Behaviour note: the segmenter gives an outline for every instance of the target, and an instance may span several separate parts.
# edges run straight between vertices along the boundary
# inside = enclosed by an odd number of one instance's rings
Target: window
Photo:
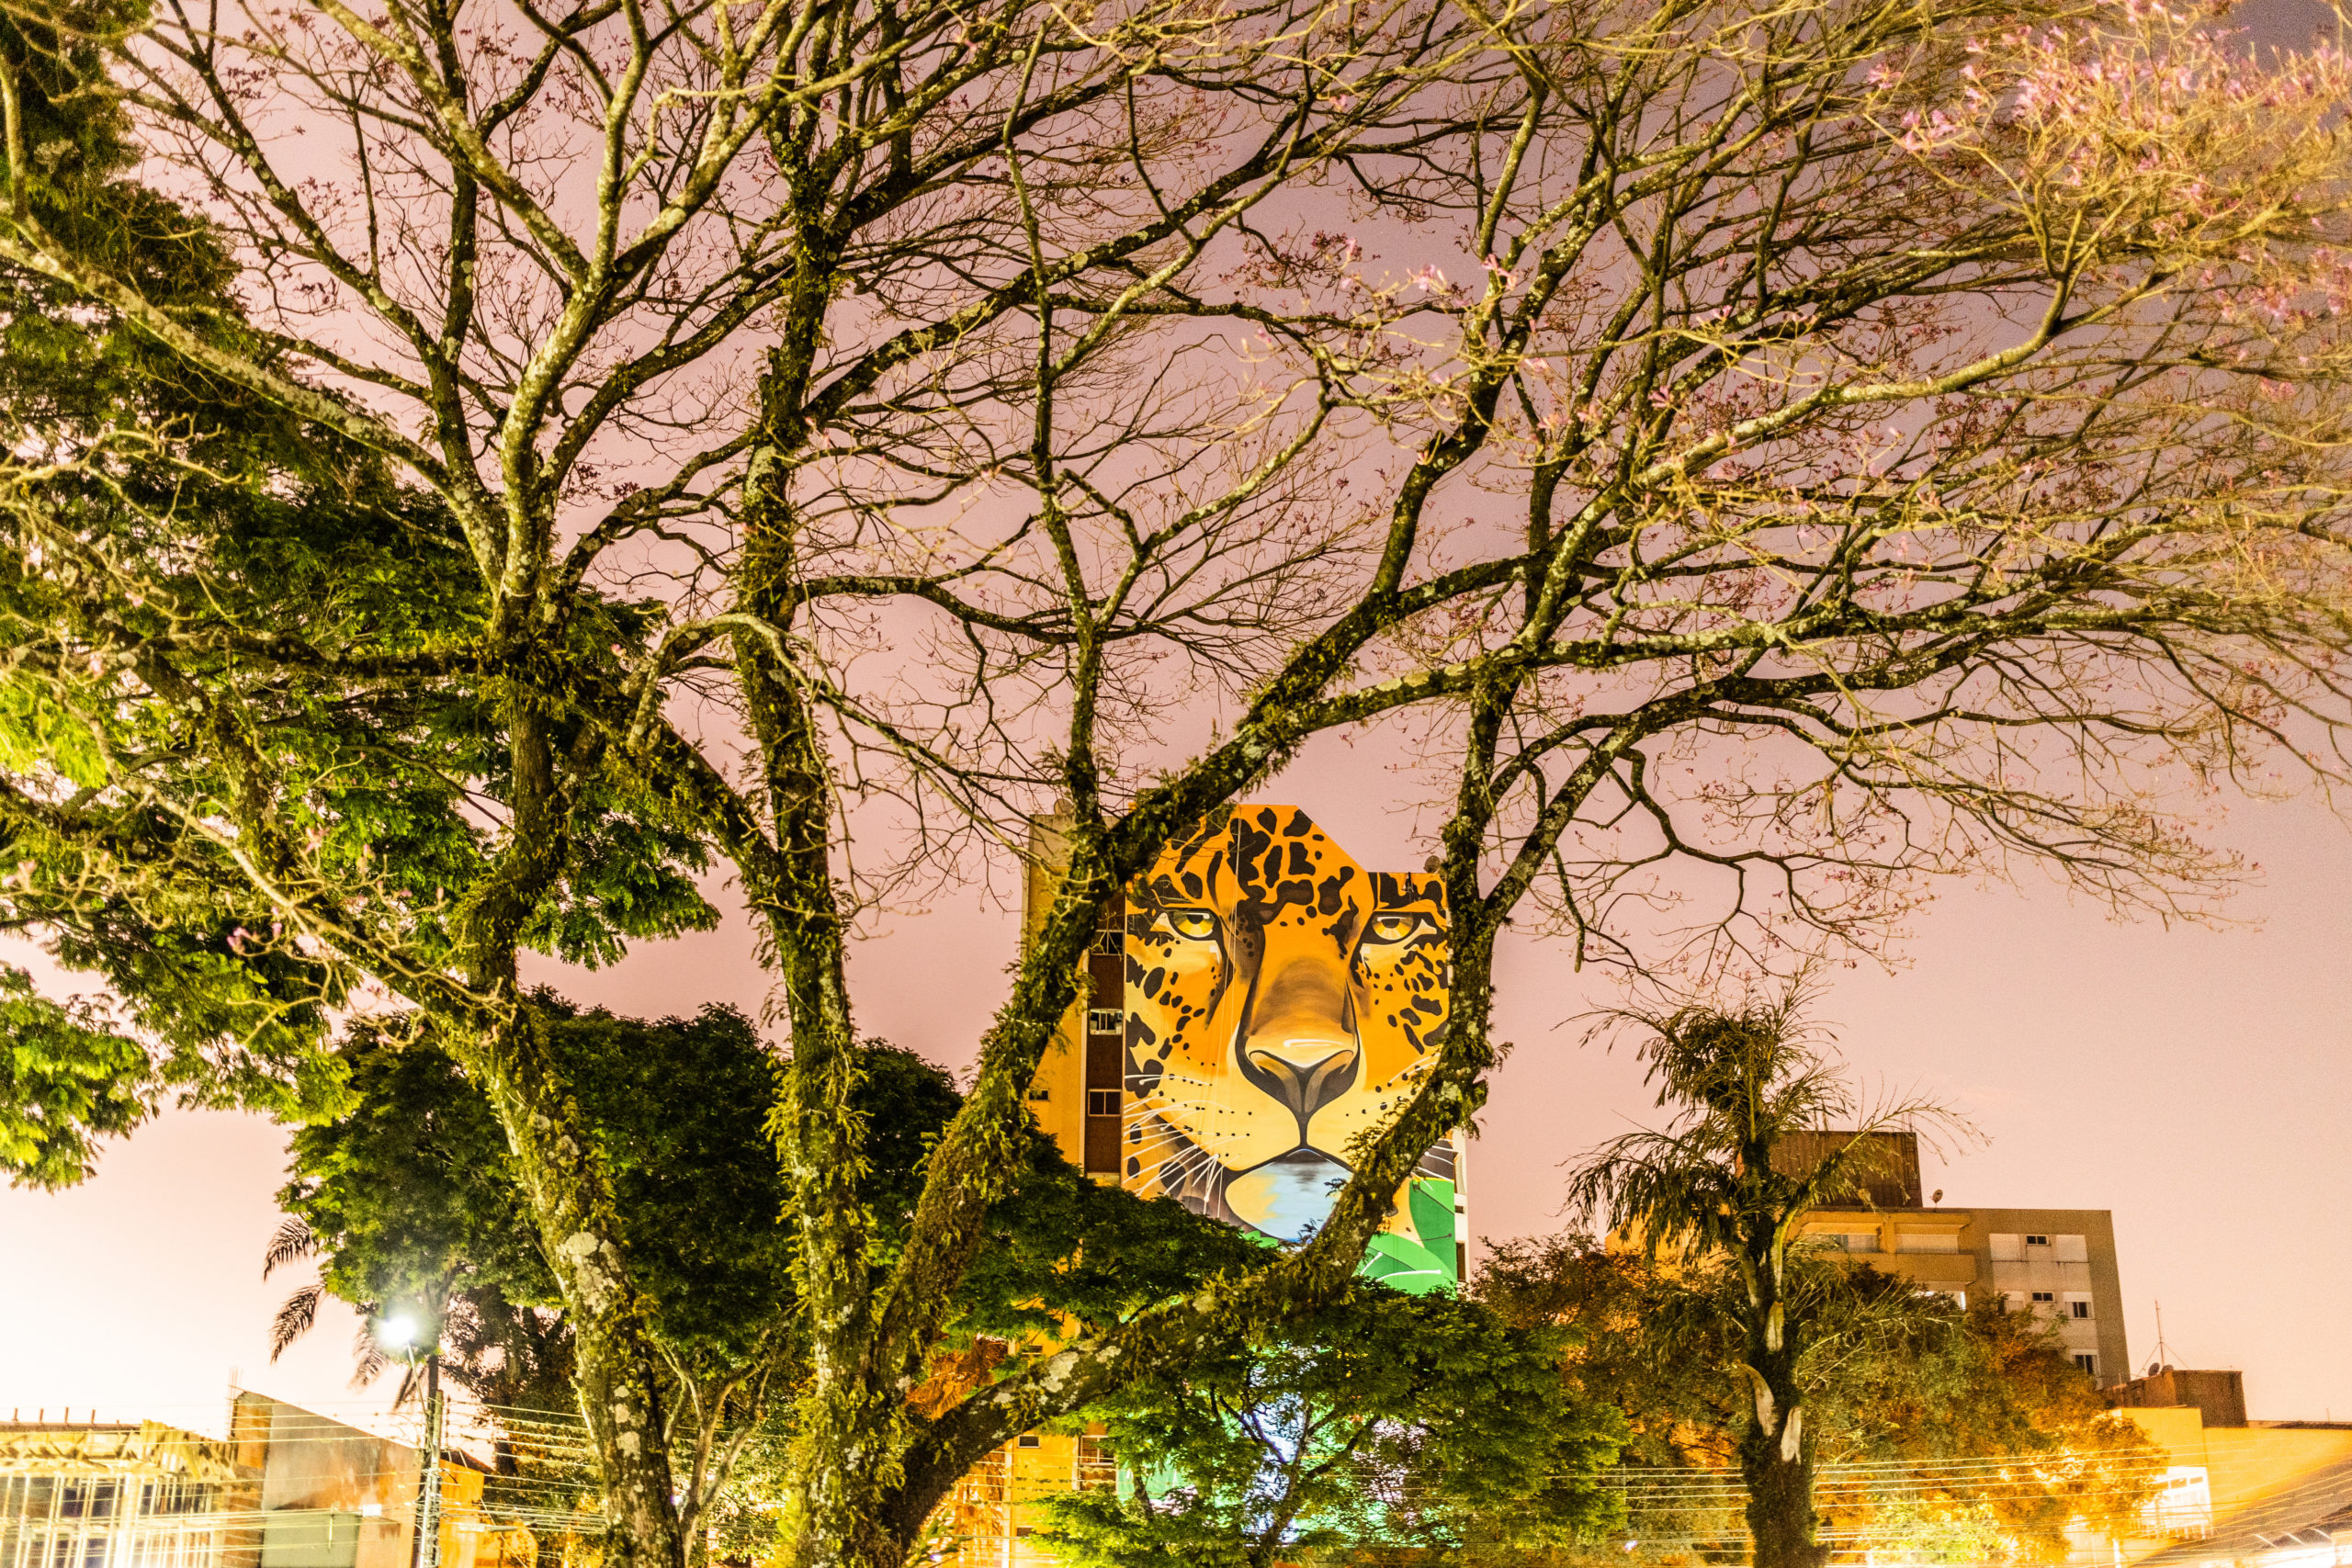
[[[2037,1304],[2044,1304],[2054,1303],[2056,1300],[2055,1292],[2051,1291],[2034,1291],[2030,1292],[2030,1300]]]
[[[2012,1261],[2023,1259],[2023,1235],[2017,1234],[1995,1234],[1988,1236],[1989,1256],[1993,1259]]]
[[[2077,1235],[2060,1235],[2053,1237],[2052,1247],[2055,1260],[2061,1262],[2087,1263],[2086,1237]]]
[[[1958,1233],[1905,1231],[1897,1233],[1896,1252],[1908,1254],[1956,1254],[1960,1248]]]
[[[1016,1438],[1016,1446],[1024,1449],[1035,1449],[1041,1446],[1041,1438],[1036,1433],[1023,1433]]]
[[[1124,1015],[1121,1010],[1091,1009],[1087,1015],[1087,1029],[1090,1033],[1103,1034],[1117,1034],[1124,1032]]]
[[[1091,946],[1091,952],[1098,954],[1119,955],[1124,954],[1124,931],[1117,930],[1107,930],[1097,932]]]
[[[1121,1114],[1120,1089],[1089,1089],[1087,1093],[1087,1113],[1091,1116],[1117,1116]]]
[[[1112,1438],[1102,1435],[1083,1435],[1077,1438],[1073,1481],[1080,1490],[1111,1490],[1116,1486],[1117,1470]]]
[[[2009,1291],[2003,1293],[2004,1312],[2016,1313],[2027,1310],[2029,1303],[2026,1294],[2021,1292]]]
[[[2071,1357],[2075,1365],[2086,1375],[2097,1376],[2098,1372],[2096,1353],[2077,1352]]]
[[[2051,1238],[2045,1235],[2028,1234],[2023,1238],[2024,1244],[2028,1247],[2049,1247]]]
[[[2087,1297],[2069,1297],[2066,1303],[2067,1313],[2070,1317],[2076,1320],[2090,1320],[2093,1315],[2092,1303]]]

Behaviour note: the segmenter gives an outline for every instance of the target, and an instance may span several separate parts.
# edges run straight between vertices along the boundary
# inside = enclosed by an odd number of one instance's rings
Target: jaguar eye
[[[1212,941],[1216,933],[1216,919],[1208,909],[1171,909],[1164,913],[1170,930],[1179,937],[1193,941]]]
[[[1391,913],[1374,915],[1369,925],[1365,940],[1371,942],[1387,944],[1401,942],[1419,933],[1428,923],[1427,916],[1417,913]]]

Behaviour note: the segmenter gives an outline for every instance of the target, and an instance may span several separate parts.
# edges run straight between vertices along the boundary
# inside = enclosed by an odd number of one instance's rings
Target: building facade
[[[2352,1422],[2250,1420],[2240,1372],[2164,1368],[2111,1390],[2109,1397],[2161,1452],[2165,1468],[2162,1488],[2143,1513],[2138,1530],[2120,1543],[2091,1543],[2083,1559],[2095,1562],[2120,1562],[2153,1568],[2336,1568],[2352,1563]]]
[[[1349,1169],[1341,1158],[1349,1139],[1378,1122],[1414,1084],[1451,1011],[1450,931],[1438,877],[1363,868],[1295,807],[1252,803],[1216,814],[1104,909],[1082,969],[1083,991],[1057,1031],[1027,1089],[1031,1112],[1068,1161],[1090,1174],[1286,1244],[1319,1225]],[[1113,1482],[1116,1467],[1100,1434],[1031,1433],[989,1456],[933,1518],[947,1539],[936,1562],[1009,1568],[1048,1561],[1037,1540],[1046,1497]],[[1363,1273],[1414,1293],[1457,1287],[1466,1264],[1463,1137],[1457,1133],[1425,1152],[1364,1258]],[[1039,932],[1069,863],[1067,817],[1034,818],[1023,883],[1023,946]]]
[[[260,1474],[236,1461],[231,1444],[160,1424],[77,1424],[38,1420],[0,1426],[0,1568],[259,1568],[261,1539],[256,1529]]]
[[[1823,1206],[1806,1216],[1802,1231],[1876,1269],[1967,1303],[1998,1298],[2013,1312],[2030,1312],[2052,1324],[2068,1356],[2104,1388],[2122,1382],[2131,1373],[2110,1211],[1942,1207],[1922,1200],[1917,1139],[1907,1134],[1887,1134],[1870,1183],[1871,1201]],[[1811,1168],[1830,1145],[1788,1151]],[[1848,1140],[1852,1134],[1815,1134],[1815,1140]]]
[[[214,1438],[153,1422],[131,1424],[15,1422],[0,1427],[0,1568],[412,1568],[422,1460],[416,1449],[261,1395],[244,1392],[232,1404],[228,1438]],[[537,1555],[534,1537],[485,1500],[483,1467],[453,1450],[443,1460],[436,1568],[530,1568]]]

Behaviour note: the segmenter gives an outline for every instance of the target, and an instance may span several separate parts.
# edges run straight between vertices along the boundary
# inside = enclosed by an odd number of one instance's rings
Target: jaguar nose
[[[1261,1084],[1297,1118],[1303,1133],[1317,1111],[1339,1097],[1352,1079],[1358,1050],[1353,1043],[1322,1038],[1252,1043],[1244,1057]]]

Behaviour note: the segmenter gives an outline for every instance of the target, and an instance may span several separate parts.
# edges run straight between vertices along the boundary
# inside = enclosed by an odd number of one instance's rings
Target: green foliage
[[[39,995],[29,975],[16,966],[0,966],[0,1166],[14,1185],[57,1189],[85,1179],[95,1168],[96,1137],[129,1133],[150,1112],[153,1103],[147,1053],[140,1043],[114,1030],[106,1012],[79,998],[62,1003]]]
[[[1483,1304],[1445,1294],[1410,1295],[1365,1281],[1313,1319],[1235,1337],[1185,1372],[1141,1382],[1095,1415],[1105,1421],[1132,1490],[1074,1495],[1053,1505],[1061,1562],[1095,1568],[1170,1562],[1260,1566],[1323,1546],[1397,1546],[1456,1552],[1496,1532],[1532,1548],[1586,1540],[1616,1523],[1614,1498],[1592,1480],[1615,1456],[1625,1434],[1614,1410],[1564,1392],[1556,1368],[1565,1335],[1553,1326],[1514,1327]]]
[[[2063,1557],[2070,1520],[2109,1529],[2135,1509],[2152,1455],[2137,1430],[2108,1410],[2090,1379],[2072,1363],[2048,1322],[1984,1301],[1968,1308],[1866,1267],[1847,1269],[1838,1255],[1802,1248],[1791,1257],[1791,1309],[1805,1313],[1810,1342],[1800,1366],[1813,1450],[1824,1463],[2018,1458],[2015,1471],[1905,1486],[1898,1496],[1846,1484],[1824,1488],[1818,1502],[1829,1520],[1903,1542],[1906,1554],[1926,1561],[1971,1561],[1996,1549],[2005,1556]],[[1573,1331],[1560,1371],[1569,1398],[1610,1402],[1623,1410],[1630,1431],[1626,1463],[1725,1472],[1735,1465],[1737,1435],[1749,1416],[1733,1369],[1743,1345],[1736,1323],[1737,1272],[1720,1259],[1701,1267],[1601,1247],[1589,1235],[1574,1234],[1497,1245],[1478,1280],[1477,1296],[1512,1324],[1561,1325]],[[1743,1529],[1734,1509],[1699,1510],[1636,1521],[1650,1535],[1718,1537],[1736,1545]]]
[[[33,271],[0,265],[0,862],[17,870],[0,888],[0,930],[37,933],[62,964],[100,976],[157,1055],[126,1065],[125,1086],[157,1078],[198,1100],[311,1117],[332,1106],[338,1077],[323,1045],[357,971],[431,973],[452,964],[451,913],[505,844],[499,822],[514,796],[505,732],[493,714],[518,688],[481,650],[488,597],[462,533],[445,503],[392,478],[378,456],[196,367],[105,305]],[[28,202],[50,232],[204,339],[280,370],[282,355],[248,328],[231,292],[236,268],[209,224],[126,176],[139,157],[93,41],[138,18],[121,5],[76,6],[59,28],[14,11],[0,18],[0,53],[24,116]],[[631,777],[615,770],[583,779],[567,826],[571,855],[522,931],[523,943],[572,963],[609,964],[633,942],[711,927],[718,916],[695,886],[707,855]],[[650,611],[585,593],[557,635],[582,650],[634,634]],[[289,933],[289,905],[313,917],[309,938]]]
[[[1640,1253],[1606,1249],[1586,1234],[1493,1243],[1473,1287],[1476,1297],[1516,1326],[1556,1325],[1568,1334],[1559,1371],[1570,1397],[1608,1403],[1622,1411],[1629,1430],[1623,1462],[1640,1465],[1726,1465],[1732,1461],[1728,1437],[1742,1413],[1730,1363],[1737,1350],[1704,1295],[1724,1283],[1719,1273],[1697,1282]]]
[[[612,1171],[633,1267],[671,1350],[708,1372],[750,1362],[791,1312],[793,1237],[776,1153],[763,1124],[778,1061],[741,1013],[713,1006],[690,1020],[639,1021],[575,1007],[543,990],[531,998],[546,1018],[550,1046]],[[432,1040],[363,1021],[338,1046],[339,1109],[293,1133],[291,1175],[278,1202],[310,1229],[326,1290],[368,1313],[401,1302],[467,1302],[475,1312],[560,1304],[490,1099]],[[1260,1267],[1268,1256],[1235,1232],[1166,1201],[1148,1202],[1075,1170],[1040,1134],[1015,1196],[992,1217],[989,1243],[965,1281],[957,1333],[1017,1338],[1054,1335],[1071,1319],[1102,1325],[1189,1289],[1212,1273]],[[862,1189],[885,1262],[910,1220],[929,1150],[962,1101],[945,1072],[907,1050],[875,1040],[860,1047],[854,1105],[871,1130]]]
[[[989,1218],[988,1238],[958,1292],[957,1331],[1034,1342],[1062,1337],[1071,1320],[1091,1328],[1107,1326],[1197,1288],[1206,1279],[1262,1269],[1274,1256],[1233,1227],[1199,1216],[1171,1199],[1146,1199],[1088,1176],[1063,1158],[1050,1138],[1032,1133],[1026,1164],[1010,1196]]]
[[[748,1019],[729,1009],[708,1007],[695,1018],[646,1022],[572,1007],[542,991],[532,1001],[547,1015],[548,1041],[611,1168],[628,1224],[632,1263],[656,1304],[657,1327],[676,1355],[718,1365],[748,1359],[790,1303],[782,1179],[763,1129],[763,1087],[775,1066]],[[459,1295],[542,1308],[560,1304],[498,1119],[484,1091],[429,1040],[399,1038],[379,1025],[354,1027],[339,1048],[348,1109],[294,1132],[290,1180],[277,1197],[315,1235],[323,1285],[368,1313],[402,1301],[438,1304]]]

